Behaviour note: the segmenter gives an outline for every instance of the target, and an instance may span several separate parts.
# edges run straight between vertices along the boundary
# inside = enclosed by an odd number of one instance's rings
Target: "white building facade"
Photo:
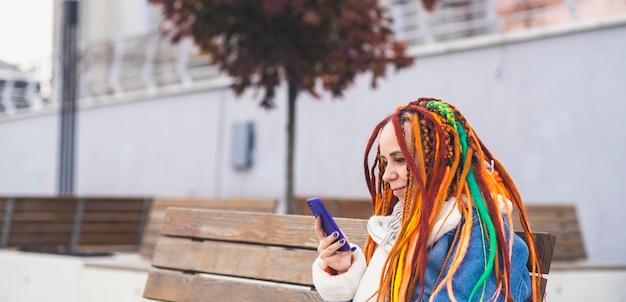
[[[625,210],[626,187],[622,184],[626,176],[626,133],[621,123],[626,111],[626,14],[597,19],[587,19],[515,31],[495,30],[495,23],[477,30],[473,37],[442,38],[435,35],[434,25],[412,34],[407,30],[400,32],[413,38],[411,52],[417,56],[415,66],[397,73],[390,72],[375,91],[369,88],[369,75],[364,75],[337,101],[325,95],[319,101],[303,93],[298,99],[296,143],[295,191],[298,196],[324,196],[367,197],[363,171],[363,155],[366,142],[374,125],[397,105],[424,96],[441,98],[455,104],[466,116],[484,142],[508,169],[527,203],[574,203],[577,207],[589,258],[596,261],[626,263],[626,237],[619,233]],[[283,199],[285,185],[286,133],[286,86],[279,89],[276,109],[267,111],[258,107],[259,92],[250,91],[238,99],[227,87],[228,81],[193,53],[192,45],[169,46],[154,33],[108,40],[110,44],[91,44],[83,54],[76,144],[76,195],[130,195],[186,197],[269,197]],[[53,103],[49,106],[0,117],[0,195],[52,195],[56,193],[59,128],[58,108]],[[234,126],[252,122],[254,137],[251,168],[242,170],[233,166]],[[124,56],[134,49],[140,49],[143,60],[133,61]],[[89,28],[82,32],[107,33],[118,29],[113,26],[108,29]],[[148,6],[137,5],[136,10],[151,10]],[[115,17],[132,18],[117,12]],[[482,19],[493,20],[494,16],[484,15]],[[114,1],[121,9],[123,1]]]

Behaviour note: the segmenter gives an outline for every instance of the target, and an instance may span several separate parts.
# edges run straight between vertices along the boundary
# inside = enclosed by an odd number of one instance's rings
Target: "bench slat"
[[[216,300],[233,301],[274,301],[297,302],[321,302],[322,300],[317,292],[313,291],[308,288],[299,288],[287,286],[277,286],[274,284],[265,284],[261,282],[247,282],[235,281],[227,279],[206,277],[198,274],[194,275],[168,271],[164,270],[154,270],[149,273],[148,280],[143,294],[145,298],[154,299],[161,301],[175,301],[198,302],[211,301],[213,297],[220,297]]]
[[[277,204],[277,199],[259,198],[236,198],[228,199],[196,198],[158,198],[153,201],[146,226],[144,230],[140,248],[140,255],[146,258],[152,257],[159,234],[165,221],[166,209],[170,207],[198,208],[261,212],[274,212]]]
[[[261,213],[175,208],[168,208],[167,213],[168,220],[161,231],[164,235],[223,240],[240,241],[281,246],[306,246],[313,249],[317,248],[318,240],[313,228],[314,224],[314,216],[294,215],[265,215]],[[349,240],[360,246],[364,246],[367,234],[365,233],[367,221],[361,219],[337,218],[336,222]]]
[[[273,212],[277,203],[277,199],[249,198],[226,198],[222,199],[206,198],[158,198],[154,200],[153,208],[157,209],[161,208],[164,209],[168,207],[197,207],[219,209],[251,209],[251,211],[256,211]]]
[[[311,265],[317,256],[317,252],[313,250],[278,248],[270,248],[259,245],[211,241],[200,242],[182,238],[163,237],[158,241],[156,251],[152,259],[152,266],[188,271],[245,277],[249,278],[299,284],[312,286]]]

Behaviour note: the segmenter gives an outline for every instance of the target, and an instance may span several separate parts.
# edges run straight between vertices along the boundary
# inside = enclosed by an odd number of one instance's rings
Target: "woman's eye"
[[[404,164],[405,162],[405,158],[401,157],[394,159],[395,162],[399,164]]]

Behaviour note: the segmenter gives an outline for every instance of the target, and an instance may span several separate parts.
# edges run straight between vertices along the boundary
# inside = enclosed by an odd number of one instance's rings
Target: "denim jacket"
[[[459,301],[469,301],[469,297],[475,284],[482,274],[486,265],[481,242],[481,232],[476,216],[474,218],[470,242],[464,259],[452,279],[452,286],[455,298]],[[514,234],[511,262],[510,281],[510,293],[514,301],[529,301],[532,296],[532,289],[530,275],[526,266],[529,254],[528,248],[523,239]],[[431,248],[427,261],[427,265],[423,283],[424,287],[424,295],[420,301],[428,301],[436,285],[440,270],[444,263],[449,249],[453,248],[455,254],[458,244],[452,247],[455,231],[450,231],[440,238]],[[485,283],[483,296],[483,290],[478,290],[472,301],[481,301],[504,301],[504,295],[500,294],[497,300],[493,300],[492,295],[497,291],[497,285],[495,279],[495,273],[492,271]],[[445,285],[434,297],[433,301],[451,301],[447,293],[447,289]],[[420,293],[420,285],[419,282],[411,301],[418,301]],[[507,236],[509,235],[510,228],[505,224]],[[451,261],[447,261],[446,272],[449,265]]]

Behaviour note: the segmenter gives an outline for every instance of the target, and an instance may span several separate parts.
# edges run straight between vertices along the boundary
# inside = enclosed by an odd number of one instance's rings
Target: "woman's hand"
[[[352,251],[338,251],[339,248],[344,245],[344,239],[338,240],[339,233],[335,232],[327,236],[323,230],[321,224],[321,218],[317,217],[315,220],[315,230],[319,240],[319,244],[317,250],[321,258],[326,264],[329,267],[341,274],[348,270],[352,264]]]

